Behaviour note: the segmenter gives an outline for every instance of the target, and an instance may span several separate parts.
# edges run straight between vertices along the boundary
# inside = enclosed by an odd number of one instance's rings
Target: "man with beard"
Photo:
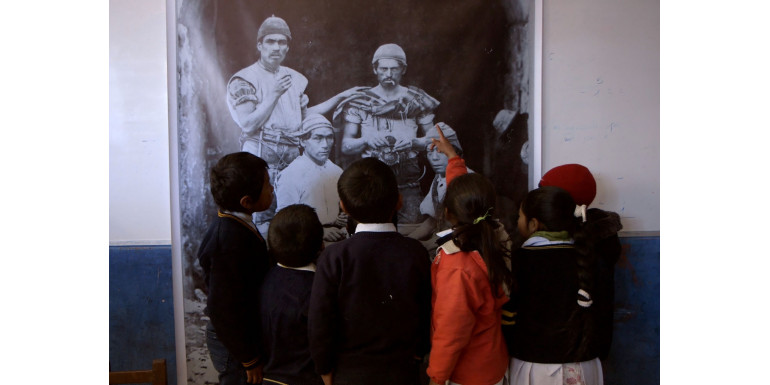
[[[433,125],[434,115],[433,111],[439,105],[438,101],[417,87],[406,87],[401,85],[402,76],[406,73],[407,63],[404,50],[396,44],[386,44],[379,47],[373,55],[372,64],[373,72],[377,76],[379,84],[359,94],[353,95],[338,106],[335,115],[342,114],[344,122],[344,130],[341,145],[341,154],[365,157],[375,157],[390,166],[397,178],[399,190],[403,198],[403,206],[398,215],[398,222],[412,224],[421,222],[422,216],[418,207],[422,199],[419,182],[425,171],[418,161],[418,154],[425,149],[430,140],[424,135]]]
[[[281,65],[289,49],[289,43],[292,37],[287,23],[279,17],[270,16],[259,27],[256,46],[260,60],[237,72],[228,82],[226,99],[231,116],[242,131],[240,139],[242,150],[253,154],[265,160],[268,164],[271,185],[275,182],[276,175],[299,155],[297,134],[300,129],[303,118],[309,113],[323,114],[332,110],[340,100],[355,94],[356,88],[345,91],[316,106],[308,107],[308,97],[304,92],[308,83],[307,78],[297,71]],[[265,235],[267,223],[275,213],[275,203],[271,208],[255,217],[255,221]]]

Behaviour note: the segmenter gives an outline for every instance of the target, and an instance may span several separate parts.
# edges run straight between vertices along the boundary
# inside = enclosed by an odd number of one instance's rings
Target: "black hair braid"
[[[576,300],[591,303],[594,301],[595,287],[596,256],[590,243],[590,237],[583,225],[582,217],[577,217],[573,236],[575,248],[578,253],[578,257],[576,261],[577,267],[577,274],[578,288],[589,294],[586,296],[576,293]],[[593,339],[596,333],[595,328],[596,323],[594,318],[595,310],[593,304],[588,306],[578,305],[571,316],[572,321],[576,322],[580,325],[578,334],[574,336],[575,340],[574,346],[578,357],[587,357],[594,354],[592,351]]]

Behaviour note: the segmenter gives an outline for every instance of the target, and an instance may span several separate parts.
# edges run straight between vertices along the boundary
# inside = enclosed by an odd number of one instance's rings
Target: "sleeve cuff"
[[[244,369],[248,370],[252,369],[256,367],[260,364],[260,357],[257,357],[252,360],[248,362],[242,362]]]

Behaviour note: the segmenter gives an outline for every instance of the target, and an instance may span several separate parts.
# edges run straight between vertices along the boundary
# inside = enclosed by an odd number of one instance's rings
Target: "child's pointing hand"
[[[456,156],[458,156],[452,145],[449,141],[444,135],[441,127],[452,128],[442,122],[438,123],[435,126],[439,135],[439,139],[431,138],[431,143],[429,147],[430,150],[436,149],[438,151],[446,155],[450,159]]]

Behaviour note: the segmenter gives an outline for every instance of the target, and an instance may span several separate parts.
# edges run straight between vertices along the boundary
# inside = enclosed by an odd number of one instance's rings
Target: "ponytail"
[[[508,245],[510,241],[501,224],[493,218],[496,196],[493,184],[481,174],[473,173],[459,176],[449,184],[444,201],[447,211],[453,215],[456,220],[456,224],[453,229],[452,238],[456,245],[463,251],[478,251],[487,267],[489,281],[493,296],[499,297],[513,286],[513,275],[510,269],[510,249]]]

